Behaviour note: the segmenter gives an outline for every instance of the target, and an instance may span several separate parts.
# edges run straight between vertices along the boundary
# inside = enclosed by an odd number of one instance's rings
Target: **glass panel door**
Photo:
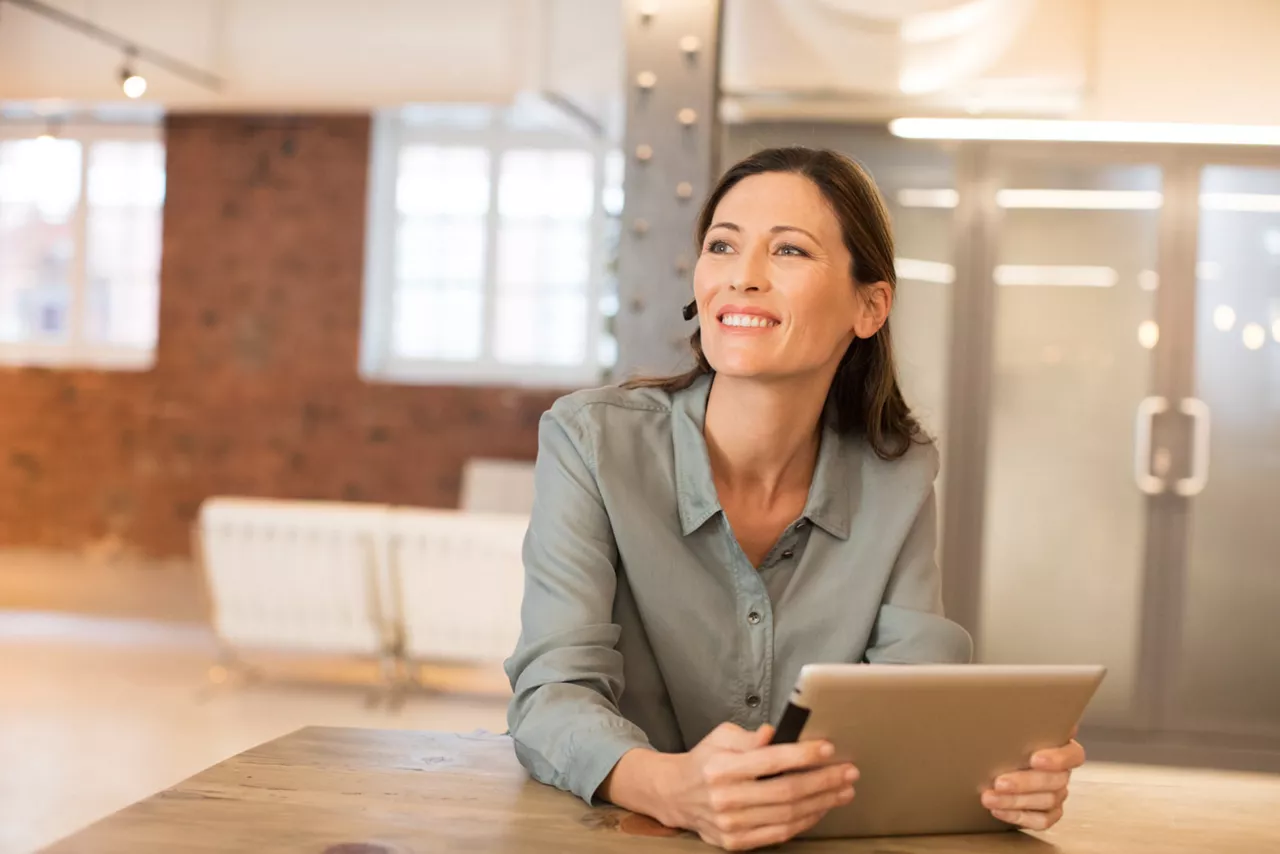
[[[1195,427],[1190,476],[1176,486],[1188,502],[1189,536],[1180,653],[1175,670],[1173,716],[1178,725],[1223,733],[1280,735],[1280,521],[1280,283],[1280,169],[1211,165],[1202,171],[1195,322],[1195,398],[1178,406]]]
[[[1153,353],[1161,333],[1155,321],[1157,242],[1162,176],[1159,166],[1075,163],[1030,156],[998,164],[1001,181],[995,202],[1001,213],[994,273],[996,291],[979,646],[979,660],[998,663],[1100,663],[1110,672],[1089,710],[1090,723],[1131,723],[1138,668],[1148,511],[1146,496],[1134,485],[1135,413],[1151,392]]]

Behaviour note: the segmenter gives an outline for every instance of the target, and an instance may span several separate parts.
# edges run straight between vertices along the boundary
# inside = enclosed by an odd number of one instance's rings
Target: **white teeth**
[[[734,314],[727,314],[721,317],[721,321],[724,325],[735,327],[752,327],[759,328],[770,327],[778,325],[778,321],[756,315]]]

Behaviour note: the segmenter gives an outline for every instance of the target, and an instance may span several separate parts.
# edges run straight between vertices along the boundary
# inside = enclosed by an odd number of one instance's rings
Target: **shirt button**
[[[760,623],[762,618],[760,614],[756,611],[752,611],[747,615],[747,620],[751,625],[755,625]]]
[[[790,549],[786,549],[781,554],[781,558],[786,559],[791,559],[794,555],[794,551]]]
[[[761,703],[761,698],[755,694],[749,694],[746,698],[746,703],[748,707],[753,708],[759,707]]]

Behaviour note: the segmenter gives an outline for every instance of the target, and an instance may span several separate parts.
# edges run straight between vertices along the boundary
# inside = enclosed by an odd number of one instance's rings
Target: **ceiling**
[[[508,102],[519,92],[551,90],[570,98],[608,125],[618,110],[623,74],[621,15],[619,4],[603,0],[363,0],[45,0],[50,4],[224,78],[222,91],[211,91],[143,61],[136,64],[150,82],[145,100],[176,110],[357,110],[408,103],[446,101]],[[122,53],[28,11],[0,0],[0,101],[39,102],[48,99],[85,103],[123,100],[119,84]]]

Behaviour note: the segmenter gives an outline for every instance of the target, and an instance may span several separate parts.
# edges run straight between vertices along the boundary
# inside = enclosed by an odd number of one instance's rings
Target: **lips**
[[[782,322],[777,315],[765,309],[755,306],[726,305],[717,312],[717,318],[722,326],[735,329],[765,329],[777,326]]]

